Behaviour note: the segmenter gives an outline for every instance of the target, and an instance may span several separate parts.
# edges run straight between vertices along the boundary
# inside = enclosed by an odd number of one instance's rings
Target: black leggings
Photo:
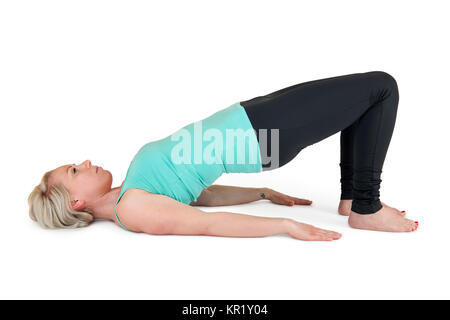
[[[380,179],[383,165],[395,124],[399,97],[397,84],[394,78],[386,72],[374,71],[365,73],[359,73],[305,82],[282,89],[269,94],[241,102],[257,135],[260,146],[264,171],[281,167],[294,158],[302,149],[341,131],[340,139],[341,199],[352,199],[352,211],[362,214],[374,213],[382,208],[379,198]],[[279,143],[278,164],[265,163],[267,152],[271,150],[271,129],[278,129]],[[267,129],[263,147],[260,129]]]

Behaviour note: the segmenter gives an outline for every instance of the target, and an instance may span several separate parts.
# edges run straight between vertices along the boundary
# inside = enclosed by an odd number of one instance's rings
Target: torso
[[[250,173],[262,171],[260,151],[257,138],[245,110],[238,102],[228,107],[218,111],[206,118],[198,122],[192,123],[180,129],[174,134],[159,140],[147,143],[140,149],[133,159],[129,167],[118,198],[116,201],[115,212],[126,228],[126,220],[127,212],[124,212],[124,203],[130,203],[127,207],[138,206],[144,195],[157,194],[165,195],[188,205],[195,203],[202,191],[209,186],[224,173]],[[188,157],[187,162],[177,163],[173,158],[179,156],[178,147],[185,145],[173,137],[186,137],[187,145],[194,147],[194,154],[187,152]],[[200,139],[202,139],[204,131],[218,135],[212,142],[201,143],[197,151],[195,147],[196,134],[200,134]],[[207,158],[197,164],[195,156],[197,153]],[[229,130],[233,133],[240,133],[239,137],[233,135],[225,142]],[[238,161],[238,154],[245,157],[243,162]],[[228,161],[228,155],[231,155],[231,161]],[[115,223],[120,225],[116,218]],[[191,147],[186,147],[189,152]],[[184,155],[185,150],[180,153]]]
[[[206,118],[183,127],[173,134],[162,139],[145,144],[134,157],[128,169],[118,202],[128,189],[141,189],[153,194],[162,194],[189,205],[195,201],[204,189],[208,187],[224,173],[249,173],[262,171],[261,157],[257,138],[244,109],[238,102],[228,107],[218,111]],[[206,140],[200,144],[197,140],[202,139],[206,133],[214,133],[212,141]],[[233,136],[225,141],[228,131],[241,134],[239,138]],[[240,162],[243,154],[244,161]],[[231,162],[227,157],[231,155]]]

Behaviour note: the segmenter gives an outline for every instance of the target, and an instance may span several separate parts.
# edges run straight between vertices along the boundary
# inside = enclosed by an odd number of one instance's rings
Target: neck
[[[93,213],[95,219],[115,220],[115,216],[114,207],[120,193],[121,186],[113,188],[97,200],[90,206]]]

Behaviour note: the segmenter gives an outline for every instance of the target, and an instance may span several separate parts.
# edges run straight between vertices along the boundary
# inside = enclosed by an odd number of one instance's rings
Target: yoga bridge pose
[[[311,201],[287,195],[268,188],[246,188],[212,184],[224,173],[255,173],[280,168],[290,161],[303,149],[340,131],[340,150],[341,194],[337,212],[348,217],[349,225],[354,228],[381,231],[402,232],[415,231],[419,223],[405,218],[405,213],[380,201],[381,172],[395,124],[399,99],[398,87],[394,78],[386,72],[374,71],[346,75],[300,83],[251,100],[237,102],[201,120],[185,126],[166,138],[146,143],[132,159],[122,185],[113,189],[111,172],[94,165],[88,160],[80,164],[63,165],[46,173],[28,197],[30,217],[45,228],[73,228],[86,226],[95,219],[109,219],[128,231],[156,234],[203,235],[237,237],[259,237],[285,233],[296,239],[329,241],[341,238],[339,233],[322,229],[287,218],[268,218],[222,211],[204,212],[195,206],[224,206],[246,203],[263,199],[282,205],[310,205]]]

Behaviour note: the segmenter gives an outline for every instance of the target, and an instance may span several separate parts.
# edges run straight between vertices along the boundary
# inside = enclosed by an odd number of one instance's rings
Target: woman
[[[205,212],[194,206],[220,206],[246,203],[260,199],[267,199],[277,204],[292,205],[310,205],[311,201],[288,196],[267,188],[242,188],[212,184],[221,174],[233,172],[258,172],[280,168],[294,158],[302,149],[341,131],[341,193],[338,212],[349,217],[349,225],[354,228],[383,231],[404,232],[417,230],[418,223],[405,218],[404,212],[382,203],[379,198],[382,168],[394,128],[399,98],[397,83],[391,75],[380,70],[323,79],[298,84],[249,100],[236,103],[202,120],[185,126],[172,135],[144,145],[132,160],[121,187],[111,188],[112,178],[111,173],[86,161],[78,165],[64,165],[46,173],[29,197],[30,217],[46,228],[73,228],[86,226],[95,218],[112,220],[126,230],[154,234],[204,235],[239,237],[257,237],[285,233],[296,239],[329,241],[339,239],[341,235],[335,232],[316,228],[291,219],[258,217],[228,212]]]

